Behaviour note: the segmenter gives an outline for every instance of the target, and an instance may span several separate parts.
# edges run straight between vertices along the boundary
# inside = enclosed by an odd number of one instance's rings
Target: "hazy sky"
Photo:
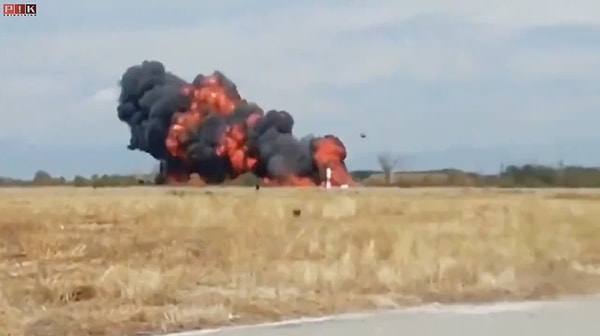
[[[38,2],[38,17],[0,17],[0,115],[2,119],[0,138],[59,146],[71,143],[126,146],[129,138],[128,128],[117,120],[115,99],[118,79],[127,67],[147,59],[161,60],[169,70],[190,81],[197,74],[221,70],[236,82],[242,95],[266,108],[288,109],[295,117],[297,134],[333,132],[341,136],[351,151],[364,151],[368,148],[424,150],[455,145],[549,142],[596,135],[600,103],[600,0],[417,0],[279,1],[269,0],[189,1],[78,1],[54,0]],[[368,140],[360,140],[359,131],[369,134]]]

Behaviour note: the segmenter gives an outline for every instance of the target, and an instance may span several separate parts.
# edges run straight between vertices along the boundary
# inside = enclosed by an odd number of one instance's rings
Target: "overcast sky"
[[[557,142],[574,138],[596,136],[600,103],[600,0],[430,0],[408,1],[401,0],[293,1],[257,0],[199,1],[78,1],[56,0],[38,2],[37,17],[0,17],[0,114],[2,118],[0,138],[61,146],[71,143],[126,146],[129,138],[127,126],[117,121],[115,97],[118,79],[127,67],[149,58],[163,62],[167,69],[190,81],[198,74],[221,70],[236,82],[242,95],[264,107],[288,110],[295,116],[297,133],[338,133],[351,150],[364,151],[368,148],[391,148],[408,151],[441,148],[454,145]],[[369,134],[368,140],[360,140],[359,131]]]

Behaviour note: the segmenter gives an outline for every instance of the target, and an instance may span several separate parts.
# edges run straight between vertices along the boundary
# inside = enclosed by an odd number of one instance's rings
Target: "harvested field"
[[[134,335],[143,332],[160,332],[372,308],[387,308],[433,301],[478,301],[540,298],[565,294],[600,292],[600,192],[520,190],[516,192],[491,189],[355,189],[332,191],[309,189],[251,189],[229,188],[191,189],[145,188],[102,189],[48,188],[24,189],[0,189],[0,324],[9,335]]]

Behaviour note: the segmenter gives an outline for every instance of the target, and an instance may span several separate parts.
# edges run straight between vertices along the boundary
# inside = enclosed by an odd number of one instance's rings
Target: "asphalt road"
[[[534,335],[555,336],[592,336],[600,335],[600,324],[597,320],[600,316],[600,297],[588,297],[561,301],[510,303],[474,306],[433,306],[404,310],[365,314],[346,315],[309,320],[299,320],[254,326],[238,327],[172,334],[168,336],[198,336],[202,335],[229,336],[364,336],[477,336],[485,335],[492,336],[530,336]]]

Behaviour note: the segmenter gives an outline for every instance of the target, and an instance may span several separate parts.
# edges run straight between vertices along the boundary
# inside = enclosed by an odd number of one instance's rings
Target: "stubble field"
[[[15,189],[0,189],[0,324],[9,335],[135,335],[230,324],[275,320],[287,317],[441,302],[529,299],[568,294],[600,292],[600,193],[564,191],[508,191],[477,189],[354,189],[334,191],[319,190],[210,188],[206,189],[127,188],[119,189],[57,188]]]

